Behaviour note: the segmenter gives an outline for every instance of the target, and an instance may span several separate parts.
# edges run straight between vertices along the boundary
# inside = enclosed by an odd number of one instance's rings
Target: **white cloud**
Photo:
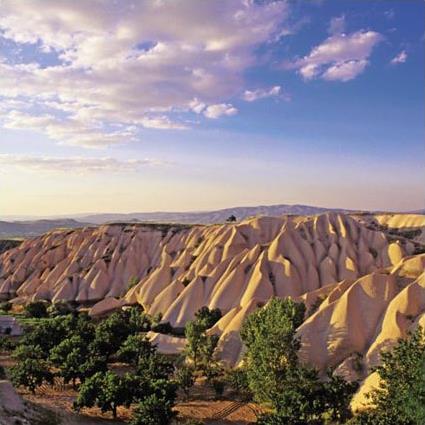
[[[96,127],[94,123],[90,125],[81,120],[75,119],[60,119],[52,115],[33,115],[15,110],[13,110],[5,116],[3,127],[10,129],[28,129],[40,132],[46,135],[51,139],[65,144],[76,145],[80,145],[86,147],[96,147],[128,142],[135,139],[135,129],[132,127],[127,127],[116,130],[104,129],[101,125]]]
[[[398,64],[405,63],[407,59],[408,56],[405,50],[403,50],[391,60],[391,64]]]
[[[231,116],[237,114],[238,110],[230,104],[227,104],[223,103],[221,104],[216,104],[208,106],[204,111],[204,115],[208,118],[212,119],[216,119],[224,115],[227,116]]]
[[[247,90],[244,92],[243,99],[249,102],[251,102],[268,97],[279,96],[281,91],[281,87],[279,86],[274,86],[269,89],[265,89]]]
[[[334,64],[336,65],[331,66],[323,73],[322,78],[326,80],[334,80],[346,82],[354,78],[358,75],[362,73],[368,64],[368,60],[353,60],[351,61],[347,61]]]
[[[322,78],[328,80],[336,80],[345,82],[354,79],[364,71],[369,62],[369,58],[374,48],[384,38],[381,34],[374,31],[369,31],[362,30],[349,34],[344,33],[331,35],[322,43],[314,47],[308,55],[291,63],[285,65],[287,69],[297,69],[300,74],[304,79],[308,80],[316,78]]]
[[[69,122],[85,128],[88,133],[93,133],[93,123],[102,125],[104,134],[108,132],[108,127],[117,125],[167,129],[187,129],[187,122],[173,122],[174,112],[199,113],[218,104],[224,104],[244,90],[244,71],[256,62],[256,48],[263,43],[277,40],[280,34],[285,34],[284,27],[288,13],[288,6],[286,1],[256,2],[249,0],[220,0],[201,2],[197,0],[153,1],[135,2],[128,0],[95,0],[71,3],[67,0],[26,0],[24,8],[19,2],[0,0],[0,37],[6,38],[20,45],[32,42],[34,48],[57,56],[57,62],[47,67],[36,62],[29,64],[16,64],[16,57],[0,61],[0,103],[6,99],[18,98],[42,110],[48,108],[46,112],[62,126],[65,113]],[[188,106],[193,99],[198,99],[198,109]],[[80,143],[101,146],[101,142]],[[79,143],[75,138],[71,143]]]
[[[205,109],[207,105],[203,102],[200,101],[196,98],[189,103],[189,108],[194,112],[198,114],[199,114]]]
[[[0,164],[4,167],[17,167],[23,171],[61,172],[90,173],[97,172],[135,172],[146,166],[164,164],[159,161],[148,159],[137,159],[121,161],[117,159],[107,157],[103,158],[75,157],[57,157],[21,155],[0,154]]]
[[[340,34],[344,32],[345,30],[345,17],[346,16],[342,15],[341,16],[332,18],[329,25],[328,31],[331,35]]]

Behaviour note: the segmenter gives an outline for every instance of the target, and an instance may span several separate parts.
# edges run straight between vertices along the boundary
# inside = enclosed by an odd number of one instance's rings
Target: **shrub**
[[[190,388],[194,385],[195,381],[194,373],[194,369],[190,366],[184,364],[177,370],[176,375],[176,381],[178,385],[182,390],[184,393],[186,398],[190,397],[189,396]]]
[[[15,348],[15,343],[11,338],[7,337],[0,337],[0,351],[4,351],[9,352],[14,350]]]
[[[235,391],[241,395],[244,400],[252,400],[253,395],[249,387],[247,372],[244,368],[240,368],[228,370],[226,374],[226,379],[231,388]]]
[[[4,312],[8,312],[12,309],[12,305],[11,303],[6,301],[7,302],[1,302],[0,305],[0,310]]]
[[[6,379],[6,372],[3,366],[1,364],[0,366],[0,379]]]
[[[139,283],[140,279],[136,276],[132,276],[129,280],[128,282],[127,289],[128,290],[134,287]]]
[[[212,386],[214,390],[216,398],[218,398],[222,397],[223,394],[225,389],[225,384],[224,380],[219,378],[216,378],[212,380]]]
[[[25,307],[26,316],[30,317],[35,318],[43,318],[48,317],[47,307],[47,303],[43,301],[35,301],[30,303]]]
[[[210,310],[208,307],[204,306],[195,313],[195,320],[202,325],[207,329],[211,328],[222,316],[221,310],[217,308]]]
[[[75,312],[75,309],[71,304],[64,301],[60,301],[54,303],[47,307],[47,312],[50,317],[64,316]]]

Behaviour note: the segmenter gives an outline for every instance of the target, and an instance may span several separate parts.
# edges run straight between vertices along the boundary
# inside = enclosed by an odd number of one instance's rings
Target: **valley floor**
[[[130,417],[131,409],[118,408],[118,420],[112,420],[110,413],[102,414],[99,408],[87,408],[78,414],[71,409],[77,394],[70,385],[63,386],[58,382],[56,386],[44,385],[37,389],[35,394],[20,388],[19,393],[25,401],[32,405],[49,411],[58,421],[62,425],[123,425]],[[180,399],[176,406],[179,419],[194,419],[198,420],[206,424],[217,425],[244,425],[255,423],[258,407],[252,403],[246,403],[235,401],[227,397],[221,400],[215,400],[212,391],[201,383],[197,383],[191,391],[191,397],[187,400]],[[14,361],[7,355],[0,355],[0,365],[7,367],[13,366]]]

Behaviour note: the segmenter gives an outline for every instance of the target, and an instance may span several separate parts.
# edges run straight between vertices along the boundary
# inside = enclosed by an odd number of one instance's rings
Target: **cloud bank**
[[[26,171],[49,172],[60,172],[62,173],[73,172],[81,174],[99,172],[116,172],[135,172],[146,166],[154,166],[163,165],[164,163],[159,161],[148,159],[144,159],[120,160],[108,157],[102,158],[78,157],[58,157],[40,156],[22,155],[0,154],[0,164],[3,167],[17,167],[22,170]]]
[[[128,0],[114,1],[95,0],[76,2],[65,0],[27,0],[24,4],[11,0],[0,0],[0,40],[9,46],[0,58],[0,105],[13,100],[23,102],[23,107],[4,111],[2,120],[8,128],[35,128],[53,139],[63,143],[94,147],[136,140],[140,128],[185,130],[190,120],[185,114],[197,112],[191,105],[195,99],[204,106],[202,110],[204,117],[213,119],[234,115],[237,111],[227,100],[243,91],[243,72],[256,62],[255,50],[263,43],[278,39],[283,34],[289,7],[285,1],[257,2],[250,0],[218,0],[205,2],[196,0],[154,1],[133,2]],[[31,49],[38,54],[26,61],[24,52]]]

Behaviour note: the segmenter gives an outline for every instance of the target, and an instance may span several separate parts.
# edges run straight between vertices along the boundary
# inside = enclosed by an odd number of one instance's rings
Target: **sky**
[[[425,2],[421,0],[303,0],[281,1],[253,0],[151,0],[147,1],[107,0],[74,1],[68,0],[0,0],[0,217],[16,215],[42,216],[102,212],[171,211],[207,210],[238,206],[287,203],[370,210],[408,211],[425,208],[425,98]]]

